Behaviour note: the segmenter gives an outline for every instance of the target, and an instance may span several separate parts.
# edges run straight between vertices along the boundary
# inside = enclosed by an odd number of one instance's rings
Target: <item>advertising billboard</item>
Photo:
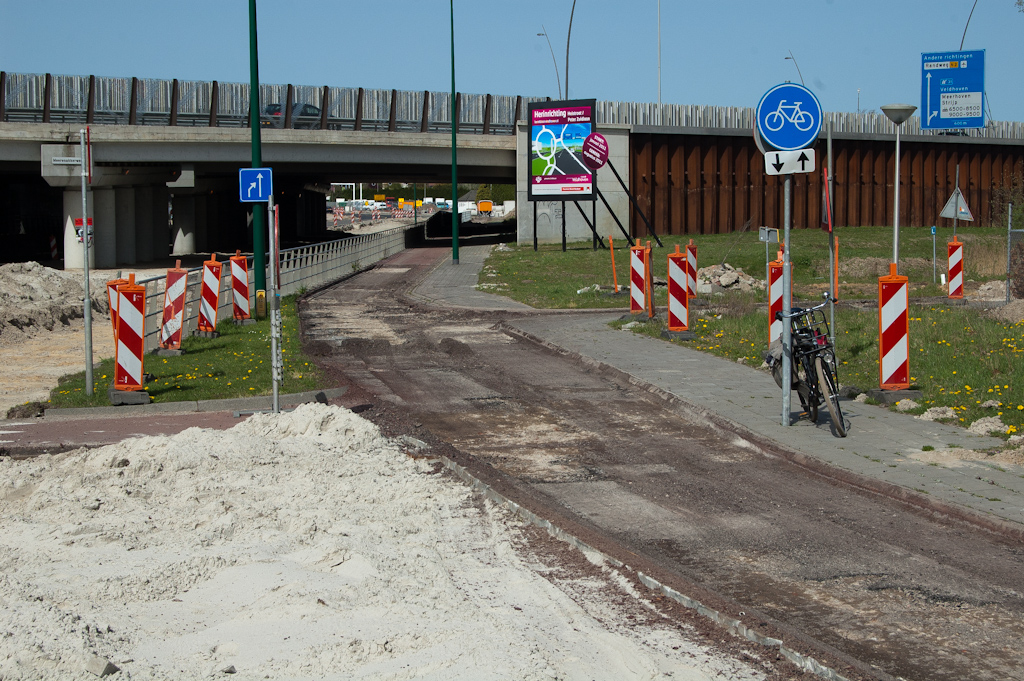
[[[593,184],[595,172],[583,160],[584,141],[594,133],[595,99],[529,103],[528,108],[530,143],[528,171],[529,186],[528,197],[531,201],[590,201],[595,199]]]

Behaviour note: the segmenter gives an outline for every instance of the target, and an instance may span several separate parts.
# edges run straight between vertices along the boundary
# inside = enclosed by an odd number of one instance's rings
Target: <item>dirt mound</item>
[[[34,262],[4,264],[0,268],[0,347],[52,330],[59,326],[68,326],[72,320],[82,318],[84,314],[82,302],[84,293],[83,278],[80,272],[67,272],[46,267]],[[90,290],[93,311],[106,314],[108,310],[104,276],[90,278]]]
[[[841,258],[840,263],[840,276],[853,279],[885,276],[889,274],[891,259],[880,257],[853,257],[851,258]],[[900,258],[900,274],[912,270],[931,269],[932,265],[930,260],[923,258]]]
[[[1018,323],[1024,320],[1024,300],[1017,299],[1012,301],[1008,304],[991,310],[987,313],[993,318],[1006,323]]]

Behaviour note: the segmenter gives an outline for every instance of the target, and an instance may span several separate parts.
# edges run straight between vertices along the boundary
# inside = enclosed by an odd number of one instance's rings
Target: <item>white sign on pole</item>
[[[768,175],[784,175],[796,173],[809,173],[815,171],[815,149],[799,149],[792,151],[770,151],[765,154],[765,170]]]
[[[948,201],[940,213],[940,217],[964,220],[973,221],[973,217],[958,186]]]

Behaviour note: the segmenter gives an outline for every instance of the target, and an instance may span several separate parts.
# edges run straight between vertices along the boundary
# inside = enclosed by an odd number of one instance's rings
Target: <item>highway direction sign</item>
[[[761,140],[770,150],[789,151],[804,149],[813,145],[820,132],[822,121],[822,110],[819,102],[812,92],[805,87],[791,83],[783,83],[772,88],[763,95],[756,109],[755,124]]]
[[[801,149],[793,151],[772,151],[765,154],[765,172],[770,175],[783,175],[795,173],[809,173],[815,171],[815,149]]]
[[[985,50],[922,53],[921,110],[921,129],[981,128],[985,127],[984,112],[984,72]]]
[[[267,202],[273,192],[271,168],[241,168],[239,172],[239,189],[241,202]]]

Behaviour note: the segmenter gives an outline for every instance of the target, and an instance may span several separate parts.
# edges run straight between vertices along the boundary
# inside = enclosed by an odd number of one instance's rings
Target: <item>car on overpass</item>
[[[320,129],[321,109],[311,104],[295,103],[292,107],[292,127],[296,129]],[[262,127],[284,128],[285,108],[280,102],[267,105],[261,118]]]

